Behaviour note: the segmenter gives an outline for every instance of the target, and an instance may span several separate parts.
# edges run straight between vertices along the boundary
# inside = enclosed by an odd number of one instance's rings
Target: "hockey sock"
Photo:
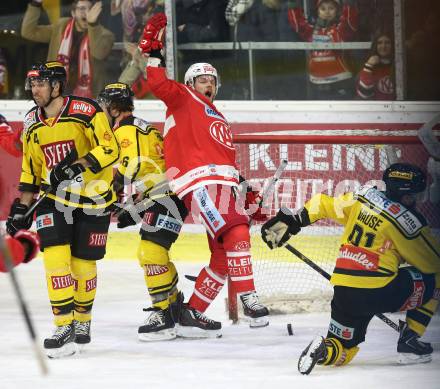
[[[70,245],[62,245],[58,246],[45,247],[43,254],[43,258],[46,274],[47,285],[50,302],[54,316],[54,325],[59,326],[66,325],[71,323],[73,319],[74,299],[74,282],[70,270],[71,256]]]
[[[174,302],[177,295],[178,274],[174,264],[169,260],[168,250],[156,243],[145,240],[141,240],[138,251],[138,257],[140,265],[144,268],[144,276],[148,291],[154,307],[162,309],[166,309],[173,300],[169,297],[174,295]]]
[[[74,280],[74,319],[80,322],[91,321],[91,313],[96,293],[97,281],[97,276],[96,261],[92,260],[86,260],[74,257],[72,257],[71,267]]]
[[[408,327],[419,335],[419,336],[423,336],[432,318],[437,309],[439,301],[433,298],[423,305],[412,310],[407,311],[406,320]]]
[[[327,355],[325,359],[321,361],[318,361],[318,364],[329,365],[342,366],[348,364],[355,356],[359,350],[359,347],[356,346],[349,349],[344,348],[342,344],[338,339],[330,337],[325,339],[325,343],[327,351]]]
[[[196,280],[194,291],[188,303],[189,306],[197,310],[197,311],[204,312],[216,297],[224,285],[226,278],[221,276],[216,273],[209,267],[206,267],[201,270]]]
[[[226,253],[226,257],[229,275],[233,290],[238,294],[248,292],[255,291],[253,272],[251,260],[249,226],[242,224],[233,227],[222,235],[224,248]]]

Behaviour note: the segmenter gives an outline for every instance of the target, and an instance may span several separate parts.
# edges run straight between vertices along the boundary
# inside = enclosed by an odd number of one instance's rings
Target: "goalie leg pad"
[[[141,240],[138,251],[138,257],[140,265],[143,267],[145,280],[154,307],[165,309],[169,306],[169,295],[176,294],[177,292],[177,288],[178,276],[177,271],[173,263],[169,261],[168,250],[159,244],[146,240]]]
[[[96,293],[97,283],[97,272],[96,261],[86,260],[72,256],[71,265],[72,275],[74,282],[74,319],[79,322],[87,322],[91,320],[91,313]]]
[[[70,265],[71,259],[70,245],[63,245],[61,246],[55,246],[47,247],[44,251],[43,259],[45,268],[47,285],[50,302],[54,316],[54,324],[57,326],[69,325],[73,320],[74,298],[74,282],[71,273]]]

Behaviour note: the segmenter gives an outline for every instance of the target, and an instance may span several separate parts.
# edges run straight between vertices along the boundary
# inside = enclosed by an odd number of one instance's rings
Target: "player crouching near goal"
[[[322,194],[312,197],[299,212],[293,213],[283,207],[275,217],[262,226],[262,237],[270,248],[283,246],[291,236],[299,233],[301,229],[323,218],[330,218],[345,226],[340,249],[331,281],[334,286],[334,294],[331,306],[331,320],[326,338],[318,337],[311,342],[299,357],[298,370],[303,374],[309,374],[316,364],[341,366],[348,364],[358,352],[358,345],[364,341],[369,322],[375,314],[388,312],[407,311],[406,320],[399,323],[400,334],[397,345],[398,361],[403,364],[430,362],[433,349],[431,345],[420,340],[437,308],[440,288],[440,244],[432,234],[425,219],[416,209],[417,195],[426,189],[426,176],[418,167],[404,163],[396,163],[386,169],[382,178],[387,188],[384,193],[373,187],[364,187],[355,193],[348,193],[336,198]],[[398,267],[405,262],[412,266]]]
[[[167,340],[176,338],[177,310],[172,311],[179,303],[177,298],[183,298],[177,289],[178,275],[175,266],[169,257],[169,250],[178,237],[184,220],[188,213],[182,201],[170,191],[165,175],[165,162],[163,156],[163,138],[157,129],[145,121],[134,116],[133,92],[127,84],[113,83],[106,86],[98,97],[98,102],[109,119],[117,140],[121,147],[118,170],[114,178],[113,186],[119,198],[123,198],[125,186],[135,183],[138,194],[134,194],[135,202],[128,200],[125,204],[119,203],[120,209],[116,212],[119,228],[135,225],[144,217],[140,231],[141,239],[138,249],[138,258],[140,266],[144,268],[145,280],[152,303],[152,307],[148,308],[149,315],[142,326],[138,328],[139,339],[143,341]]]
[[[192,337],[220,337],[221,324],[206,317],[204,313],[221,290],[229,274],[233,290],[239,295],[246,315],[251,318],[251,326],[266,326],[268,322],[268,309],[259,302],[255,289],[250,252],[249,218],[236,200],[239,177],[235,161],[235,148],[232,142],[232,136],[228,122],[213,104],[220,85],[217,71],[212,65],[205,63],[198,63],[191,66],[185,74],[185,85],[167,78],[160,49],[164,46],[160,39],[167,23],[166,16],[160,12],[148,20],[139,47],[143,53],[149,55],[146,71],[148,84],[153,94],[164,102],[167,107],[164,131],[164,152],[167,172],[177,172],[174,176],[168,175],[171,188],[185,204],[196,220],[200,220],[206,228],[211,255],[210,264],[201,271],[195,282],[195,289],[187,304],[183,305],[180,316],[178,335]]]

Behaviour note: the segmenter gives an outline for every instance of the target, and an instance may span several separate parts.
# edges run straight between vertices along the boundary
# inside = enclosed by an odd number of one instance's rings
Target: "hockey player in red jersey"
[[[19,230],[14,237],[7,236],[0,237],[6,243],[5,247],[10,253],[10,257],[12,261],[12,266],[15,267],[22,263],[28,263],[36,256],[39,251],[39,239],[37,234],[31,231],[23,230]],[[0,272],[7,272],[8,268],[4,258],[5,253],[0,252]]]
[[[268,325],[268,309],[260,303],[255,290],[250,251],[249,218],[236,200],[239,176],[235,162],[235,151],[228,122],[213,104],[220,85],[220,80],[216,69],[208,63],[198,63],[191,66],[185,74],[185,85],[168,79],[163,65],[163,58],[160,50],[163,46],[160,38],[167,23],[165,14],[156,14],[147,22],[142,40],[139,46],[144,54],[149,54],[148,64],[146,69],[148,84],[153,94],[167,105],[167,109],[164,130],[164,149],[166,166],[171,189],[183,200],[187,208],[206,227],[211,255],[210,264],[202,270],[197,278],[193,294],[187,303],[182,306],[179,323],[179,336],[220,336],[221,323],[208,319],[203,313],[219,293],[228,276],[234,289],[240,296],[244,309],[244,313],[251,318],[251,326],[257,327]],[[255,192],[249,192],[248,199],[255,201]],[[262,212],[256,212],[252,217],[260,217]]]
[[[21,134],[21,130],[15,133],[4,116],[0,114],[0,147],[4,149],[7,153],[13,156],[18,157],[22,155],[22,143],[20,138]]]

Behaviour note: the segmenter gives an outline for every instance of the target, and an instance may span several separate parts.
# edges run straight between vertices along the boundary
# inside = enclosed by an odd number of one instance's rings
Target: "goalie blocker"
[[[437,308],[440,282],[440,243],[433,235],[425,219],[416,209],[417,194],[426,189],[426,175],[417,167],[409,164],[399,163],[390,166],[384,173],[383,180],[386,185],[386,192],[381,192],[374,188],[363,187],[355,193],[347,193],[337,198],[319,194],[311,198],[299,212],[292,212],[287,209],[281,209],[274,218],[264,224],[261,229],[263,240],[272,248],[283,246],[292,235],[298,234],[302,228],[321,219],[329,218],[344,225],[340,249],[331,281],[334,286],[334,294],[331,306],[331,319],[326,338],[317,338],[306,348],[300,358],[298,369],[303,374],[309,374],[316,364],[333,365],[344,365],[350,362],[357,353],[358,345],[364,341],[367,328],[372,317],[378,313],[406,311],[406,321],[400,324],[400,335],[397,347],[400,363],[430,362],[433,349],[429,344],[419,341]],[[399,267],[404,261],[412,266]]]

